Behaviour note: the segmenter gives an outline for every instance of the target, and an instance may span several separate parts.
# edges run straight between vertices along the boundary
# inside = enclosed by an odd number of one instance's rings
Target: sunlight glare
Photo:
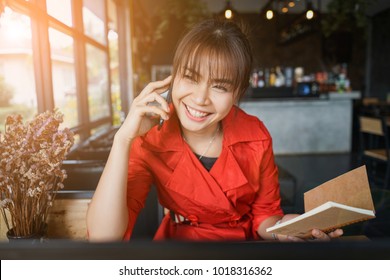
[[[30,20],[27,16],[19,14],[13,12],[10,8],[6,7],[2,18],[2,22],[1,27],[4,31],[4,35],[6,40],[15,41],[21,41],[25,39],[31,39]]]
[[[118,39],[118,34],[117,32],[113,30],[109,30],[108,35],[109,42],[110,41],[114,41]]]

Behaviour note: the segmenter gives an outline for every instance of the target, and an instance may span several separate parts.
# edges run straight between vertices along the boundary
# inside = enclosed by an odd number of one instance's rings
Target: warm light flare
[[[308,10],[306,13],[306,17],[309,21],[310,20],[314,17],[314,13],[313,10]]]
[[[28,17],[24,16],[12,18],[12,14],[13,13],[9,14],[11,18],[7,21],[4,21],[2,26],[4,27],[4,34],[7,39],[10,40],[14,41],[26,39],[30,39],[31,37],[31,32]]]
[[[7,15],[11,15],[12,13],[12,9],[10,9],[10,8],[6,6],[4,10],[4,13],[7,17]]]
[[[295,6],[295,2],[294,1],[290,1],[288,4],[289,7],[292,8]]]
[[[109,30],[108,35],[108,40],[110,41],[114,41],[118,39],[118,34],[117,32],[113,30]]]
[[[231,19],[233,17],[233,13],[232,10],[228,9],[226,10],[225,11],[225,18],[227,19]]]
[[[272,19],[274,15],[272,10],[267,10],[266,14],[266,18],[269,20],[271,20]]]

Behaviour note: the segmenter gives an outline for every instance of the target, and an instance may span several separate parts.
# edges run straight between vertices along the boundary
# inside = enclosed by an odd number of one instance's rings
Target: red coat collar
[[[236,106],[233,106],[227,116],[223,119],[222,124],[224,134],[224,138],[223,142],[225,146],[230,146],[237,143],[244,142],[248,142],[265,140],[270,138],[267,130],[262,128],[258,125],[254,124],[259,121],[257,118],[246,114],[245,112]],[[171,116],[169,120],[164,123],[160,130],[158,130],[156,125],[143,137],[144,143],[148,148],[156,152],[179,151],[184,151],[184,141],[181,135],[179,120],[174,110],[173,106],[171,106]]]

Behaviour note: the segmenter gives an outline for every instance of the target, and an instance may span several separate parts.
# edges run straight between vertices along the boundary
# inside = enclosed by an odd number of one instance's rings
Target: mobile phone
[[[165,92],[160,95],[166,100],[169,105],[171,101],[171,88],[170,88]],[[160,130],[164,122],[164,118],[163,120],[160,116],[160,118],[158,126],[158,130]]]

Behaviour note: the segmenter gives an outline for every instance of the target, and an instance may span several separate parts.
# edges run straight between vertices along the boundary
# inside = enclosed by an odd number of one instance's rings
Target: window
[[[91,45],[87,44],[86,52],[87,52],[88,86],[88,93],[89,115],[91,121],[95,121],[101,118],[106,117],[110,115],[110,102],[108,93],[109,89],[107,67],[107,58],[106,53],[95,47]]]
[[[0,73],[0,130],[3,131],[6,116],[10,114],[21,114],[24,119],[31,119],[37,112],[37,99],[35,86],[33,60],[32,57],[32,46],[31,23],[29,17],[14,11],[7,7],[4,13],[0,19],[0,58],[2,65],[2,70]]]
[[[54,104],[64,115],[64,124],[68,127],[74,127],[79,125],[78,118],[78,102],[76,88],[74,55],[73,38],[52,28],[49,28],[49,36],[51,51],[51,61],[53,85]]]
[[[105,29],[105,5],[104,0],[84,0],[83,3],[84,5],[83,10],[83,14],[84,30],[85,34],[103,44],[107,43],[106,42]]]
[[[116,124],[120,124],[120,115],[122,99],[127,98],[128,88],[120,89],[120,74],[124,84],[132,85],[131,73],[131,63],[127,57],[119,59],[119,48],[127,51],[131,50],[129,36],[124,30],[128,30],[130,4],[126,1],[104,0],[36,0],[32,1],[6,0],[6,9],[0,18],[0,130],[3,129],[4,118],[11,113],[21,113],[27,121],[39,112],[58,108],[64,115],[64,126],[72,128],[81,142],[99,129]],[[119,35],[117,13],[121,16],[121,33]]]
[[[109,0],[108,3],[108,35],[109,49],[110,63],[111,85],[111,99],[113,114],[113,125],[120,125],[123,118],[121,111],[122,111],[120,92],[119,69],[119,46],[118,42],[117,21],[117,17],[116,8],[113,0]]]
[[[60,0],[62,1],[54,0],[46,0],[47,11],[49,15],[50,15],[58,20],[59,20],[69,26],[72,26],[72,11],[71,0]]]

